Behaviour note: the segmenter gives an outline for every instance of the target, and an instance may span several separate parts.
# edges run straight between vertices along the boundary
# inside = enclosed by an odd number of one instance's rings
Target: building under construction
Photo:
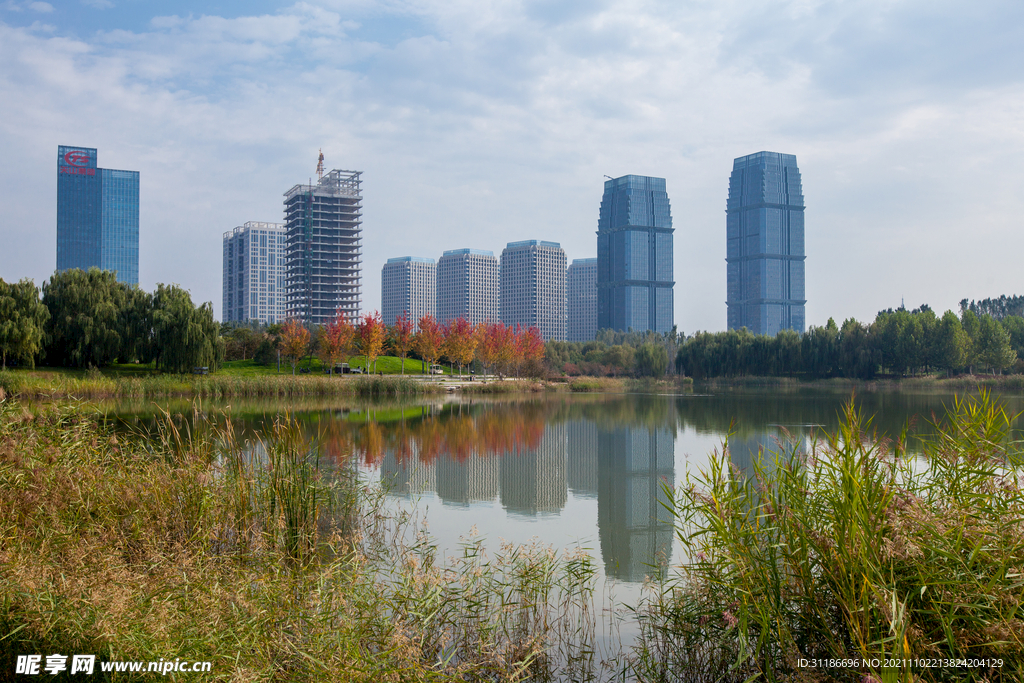
[[[296,185],[285,193],[285,283],[287,295],[286,315],[308,324],[322,324],[334,318],[340,310],[353,323],[360,313],[361,291],[361,171],[332,170],[324,175],[322,164],[318,168],[319,181],[315,184]]]

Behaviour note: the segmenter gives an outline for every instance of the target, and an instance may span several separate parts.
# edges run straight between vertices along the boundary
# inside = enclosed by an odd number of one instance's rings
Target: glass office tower
[[[119,282],[139,284],[139,172],[97,168],[97,149],[69,146],[58,146],[57,185],[57,271],[73,268],[85,270],[91,267],[114,271]]]
[[[599,329],[670,332],[674,325],[673,298],[673,231],[669,201],[664,178],[628,175],[606,181],[600,209],[597,246],[597,325]]]
[[[771,152],[761,152],[735,159],[729,186],[727,206],[727,290],[728,329],[739,329],[745,327],[753,333],[774,336],[782,329],[791,329],[802,334],[805,328],[804,231],[804,204],[800,174],[795,156]]]

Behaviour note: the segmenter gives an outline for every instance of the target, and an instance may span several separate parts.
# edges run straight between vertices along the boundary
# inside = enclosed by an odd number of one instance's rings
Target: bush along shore
[[[410,520],[387,513],[382,493],[361,483],[350,462],[326,462],[296,424],[284,418],[265,430],[257,443],[238,443],[230,424],[216,429],[197,416],[191,428],[167,417],[156,438],[116,437],[73,408],[54,409],[34,415],[9,401],[0,406],[0,618],[0,670],[13,673],[17,654],[94,654],[99,661],[211,661],[205,681],[493,681],[585,679],[596,669],[593,622],[594,563],[585,553],[560,555],[543,546],[505,547],[489,558],[478,539],[468,539],[460,556],[442,562],[422,535],[410,534]],[[113,673],[108,681],[151,680],[152,674]]]
[[[1021,681],[1024,671],[1024,495],[1019,443],[1011,441],[1011,417],[984,391],[979,397],[956,403],[917,456],[910,457],[906,437],[890,443],[871,438],[869,421],[849,406],[840,432],[812,445],[808,456],[794,447],[770,454],[744,473],[731,466],[727,450],[713,459],[710,469],[673,493],[677,535],[689,558],[678,577],[641,610],[643,633],[637,665],[640,678],[687,681],[850,681],[882,683],[892,681]]]

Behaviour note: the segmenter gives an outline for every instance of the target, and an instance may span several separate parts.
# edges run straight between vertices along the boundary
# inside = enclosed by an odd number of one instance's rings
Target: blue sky
[[[149,290],[158,282],[178,282],[221,312],[221,233],[250,220],[281,221],[283,192],[313,175],[320,147],[329,167],[364,171],[364,309],[380,306],[380,268],[389,256],[439,256],[444,249],[471,247],[500,251],[508,240],[559,240],[570,259],[595,256],[597,217],[604,175],[665,176],[675,219],[676,324],[686,332],[725,329],[725,198],[733,158],[765,149],[797,155],[806,197],[808,323],[872,318],[877,310],[905,303],[953,309],[960,299],[1024,293],[1020,263],[1024,247],[1024,3],[875,0],[741,2],[733,0],[577,2],[565,0],[319,0],[295,2],[0,1],[0,278],[45,280],[55,267],[56,146],[66,144],[98,147],[100,166],[141,171],[141,282]]]

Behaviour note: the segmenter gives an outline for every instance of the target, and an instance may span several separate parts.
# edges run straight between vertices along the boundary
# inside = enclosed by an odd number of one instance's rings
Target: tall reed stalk
[[[839,432],[825,436],[805,453],[791,442],[764,456],[748,474],[732,467],[727,448],[677,493],[669,489],[678,537],[688,556],[679,577],[642,612],[643,638],[635,659],[636,675],[657,680],[838,680],[861,681],[1020,680],[1024,674],[1024,492],[1018,444],[1010,440],[1012,417],[985,392],[975,399],[957,400],[936,426],[936,436],[920,443],[920,455],[910,455],[906,433],[890,443],[871,434],[871,424],[849,403]]]

